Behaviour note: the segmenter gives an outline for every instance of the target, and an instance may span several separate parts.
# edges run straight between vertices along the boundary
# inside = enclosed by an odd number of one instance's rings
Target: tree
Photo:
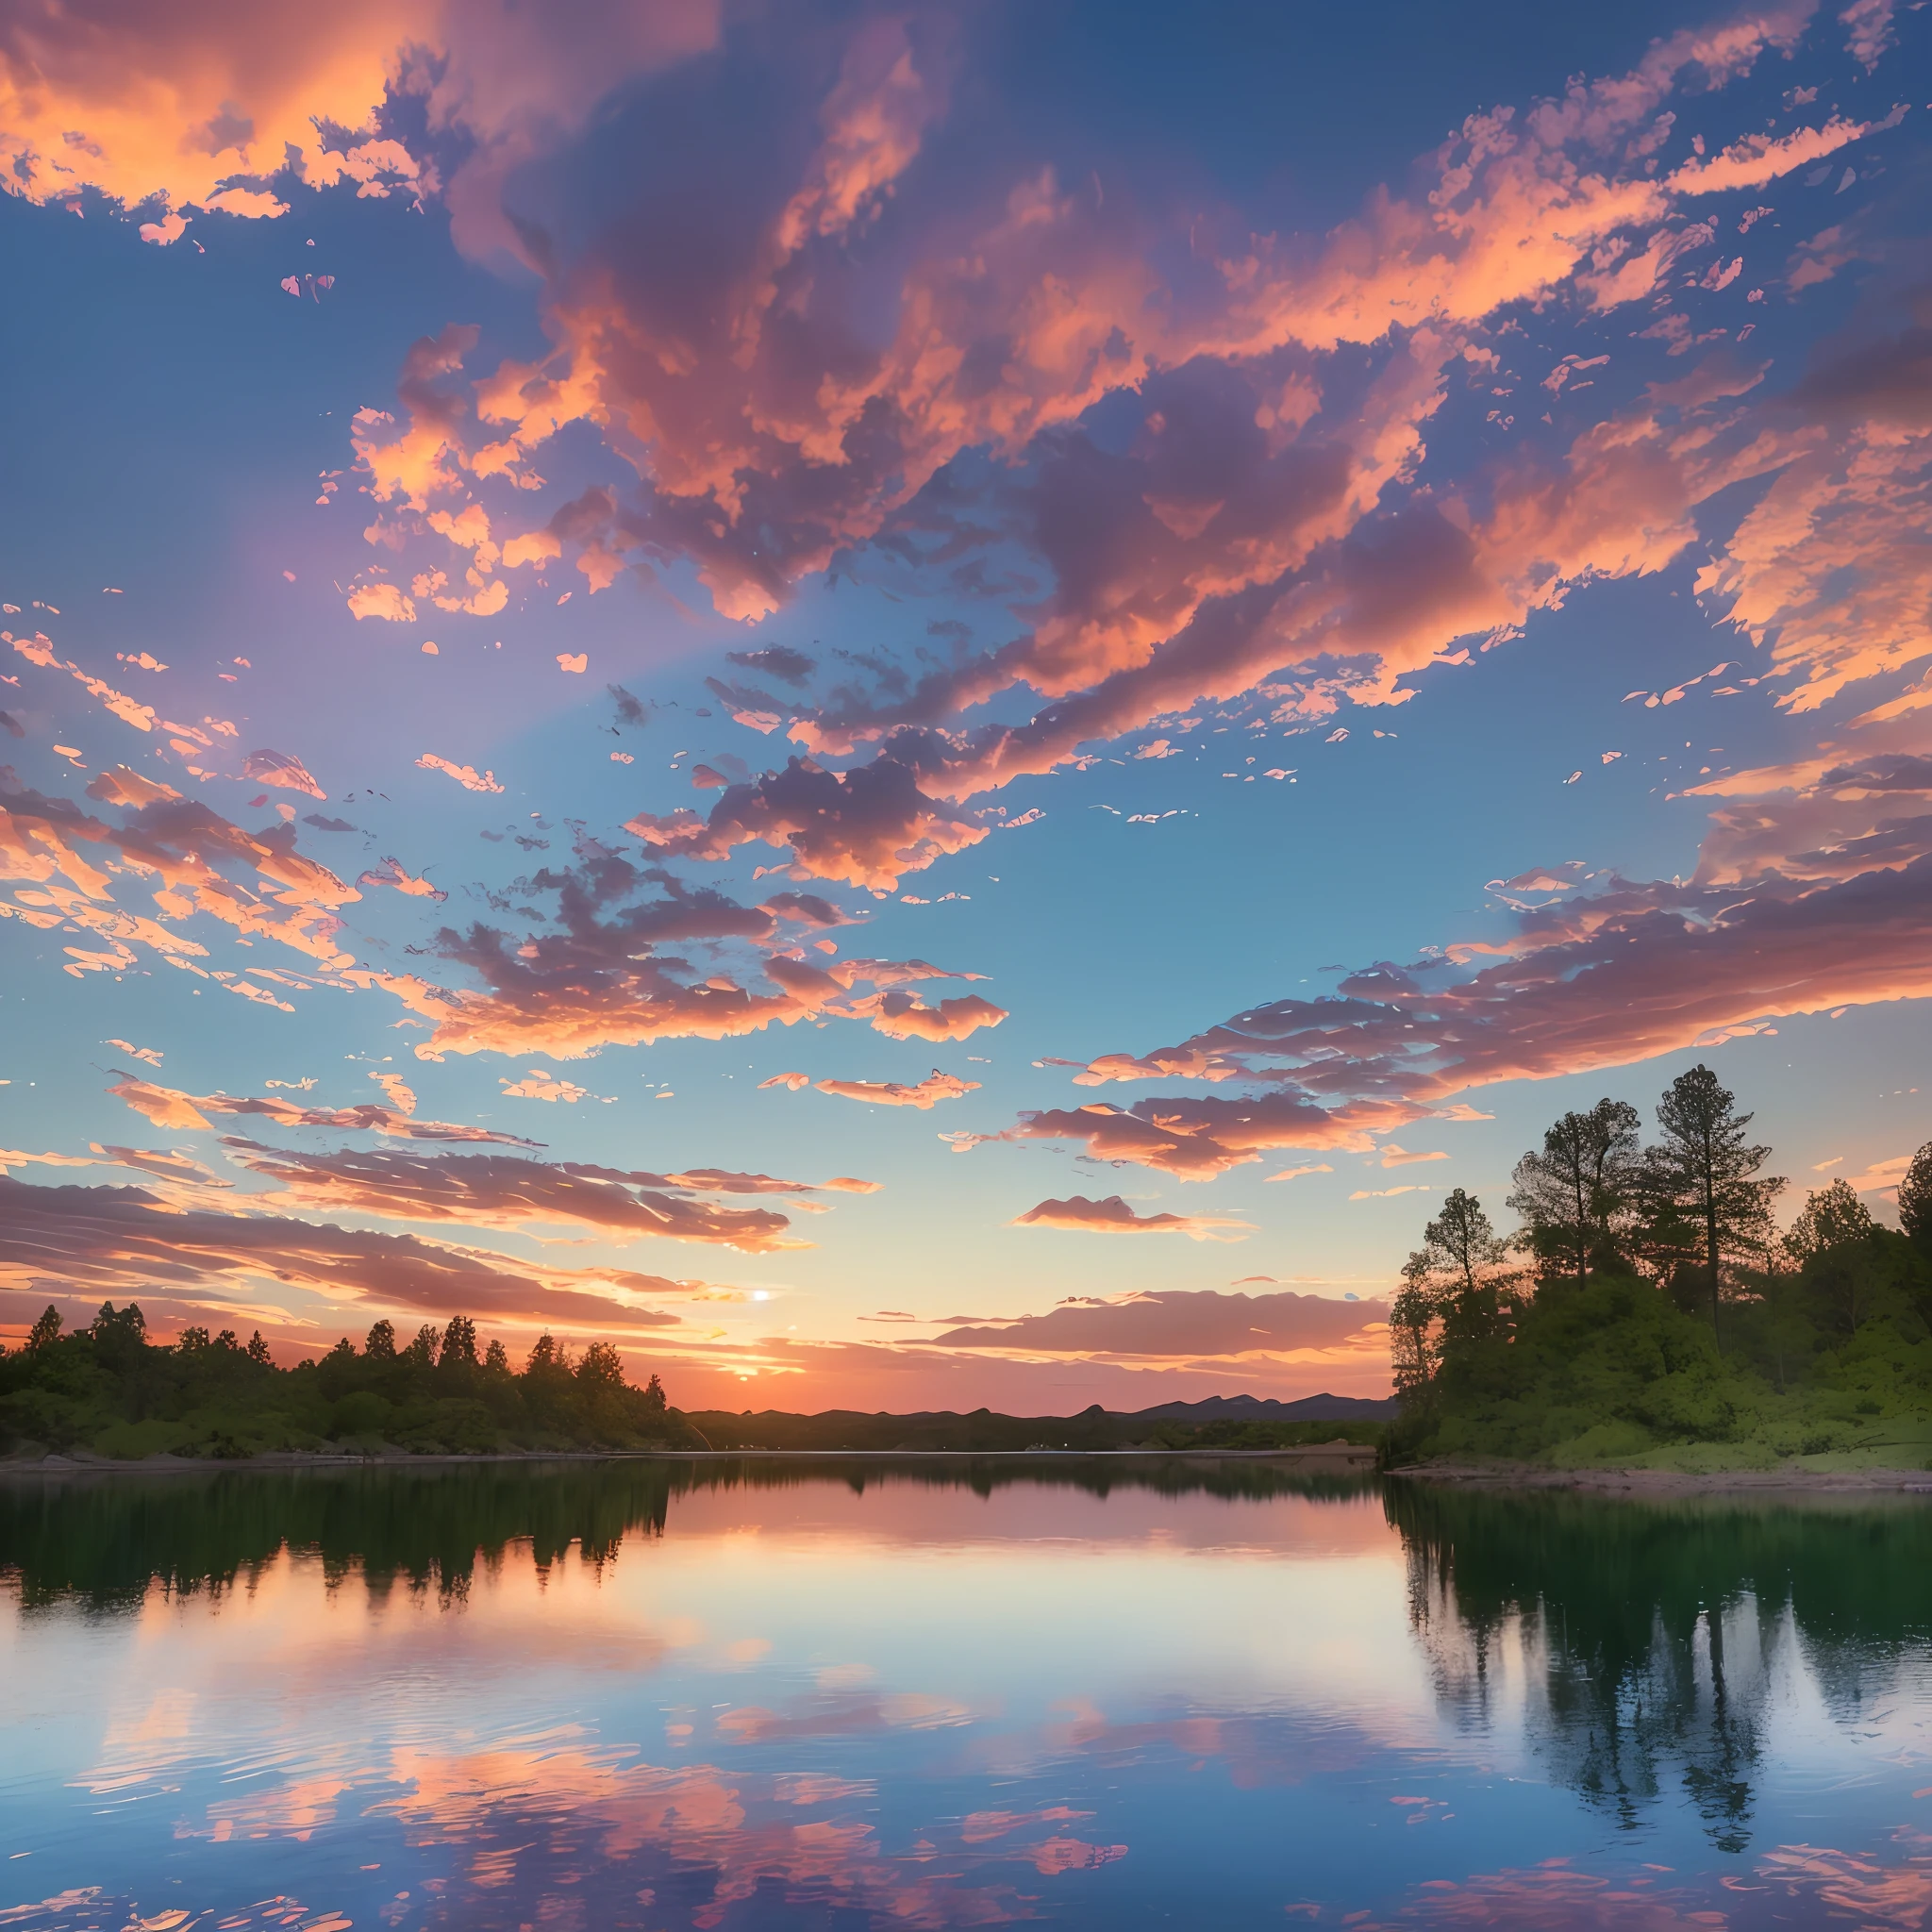
[[[1638,1170],[1638,1111],[1627,1103],[1605,1098],[1586,1113],[1567,1112],[1545,1133],[1542,1151],[1525,1154],[1513,1170],[1514,1188],[1507,1204],[1527,1223],[1523,1238],[1548,1279],[1568,1277],[1583,1287],[1591,1269],[1620,1257],[1620,1223],[1626,1217]]]
[[[1426,1253],[1413,1252],[1402,1270],[1403,1285],[1391,1302],[1390,1323],[1394,1393],[1407,1410],[1422,1403],[1436,1367],[1435,1332],[1439,1324],[1439,1311],[1430,1282],[1430,1261]]]
[[[492,1339],[488,1344],[483,1364],[485,1371],[491,1374],[508,1375],[511,1372],[506,1347],[501,1339]]]
[[[459,1366],[475,1369],[477,1365],[476,1331],[475,1322],[465,1316],[458,1315],[451,1318],[442,1334],[440,1364],[445,1371]]]
[[[1737,1113],[1735,1096],[1702,1064],[1678,1076],[1658,1101],[1657,1118],[1663,1138],[1643,1156],[1643,1188],[1653,1208],[1666,1219],[1672,1209],[1697,1227],[1702,1274],[1708,1294],[1714,1336],[1719,1330],[1724,1267],[1762,1257],[1772,1241],[1771,1203],[1785,1184],[1783,1178],[1757,1176],[1771,1149],[1748,1143],[1745,1137],[1754,1115]]]
[[[414,1367],[426,1370],[434,1366],[437,1357],[441,1331],[433,1324],[426,1324],[420,1327],[416,1335],[402,1354],[402,1357]]]
[[[50,1304],[34,1323],[27,1339],[28,1350],[38,1351],[52,1345],[58,1338],[63,1323],[56,1306]]]
[[[253,1332],[244,1351],[250,1360],[263,1367],[273,1366],[273,1357],[260,1332],[258,1328]]]
[[[145,1343],[145,1319],[138,1304],[130,1303],[118,1312],[110,1302],[104,1303],[88,1331],[93,1342],[97,1359],[116,1373],[139,1360]]]
[[[1876,1227],[1875,1221],[1848,1181],[1838,1177],[1824,1189],[1811,1192],[1784,1241],[1788,1250],[1801,1266],[1837,1248],[1868,1241]]]
[[[1426,1224],[1420,1257],[1425,1264],[1424,1277],[1433,1287],[1443,1325],[1444,1340],[1475,1340],[1496,1335],[1507,1326],[1503,1294],[1511,1284],[1503,1267],[1507,1245],[1497,1236],[1478,1199],[1458,1187],[1451,1191],[1438,1216]]]
[[[662,1420],[667,1410],[667,1398],[658,1375],[655,1373],[650,1375],[645,1389],[642,1392],[643,1406],[653,1420]]]
[[[1800,1267],[1806,1287],[1855,1335],[1859,1327],[1861,1308],[1868,1308],[1876,1286],[1873,1277],[1874,1238],[1878,1224],[1850,1184],[1841,1178],[1812,1193],[1785,1239],[1785,1248]]]
[[[369,1359],[375,1361],[391,1361],[396,1357],[395,1331],[392,1323],[385,1318],[375,1323],[369,1330],[365,1341],[365,1354]]]
[[[1932,1253],[1932,1141],[1917,1150],[1898,1189],[1897,1203],[1901,1225],[1905,1233],[1922,1252]]]
[[[625,1381],[621,1357],[614,1344],[605,1341],[596,1341],[588,1346],[575,1372],[579,1382],[588,1389],[608,1389],[624,1387]]]

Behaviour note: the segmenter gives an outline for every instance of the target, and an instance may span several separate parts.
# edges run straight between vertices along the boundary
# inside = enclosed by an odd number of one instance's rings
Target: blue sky
[[[570,34],[534,50],[508,16],[264,13],[237,45],[190,8],[150,42],[91,41],[59,10],[0,68],[13,433],[4,566],[7,741],[0,1146],[11,1150],[0,1315],[138,1294],[158,1326],[246,1321],[291,1357],[385,1316],[616,1337],[692,1404],[1033,1407],[1387,1385],[1379,1302],[1442,1191],[1472,1187],[1506,1226],[1509,1165],[1566,1107],[1655,1094],[1702,1058],[1756,1110],[1790,1193],[1845,1175],[1880,1208],[1924,1131],[1926,604],[1923,29],[1873,0],[1844,10],[1360,12],[1039,10],[573,8]],[[1038,1325],[1070,1297],[1104,1304],[1077,1351]],[[1009,1321],[1001,1348],[945,1341],[958,1314]],[[1132,1341],[1145,1296],[1172,1304],[1160,1353]],[[1269,1040],[1212,1030],[1269,1008]]]

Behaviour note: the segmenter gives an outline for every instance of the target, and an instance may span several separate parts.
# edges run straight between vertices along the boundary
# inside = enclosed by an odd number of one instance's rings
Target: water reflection
[[[1488,1729],[1508,1706],[1552,1775],[1631,1827],[1673,1789],[1683,1792],[1719,1850],[1740,1853],[1751,1841],[1754,1791],[1770,1706],[1809,1681],[1840,1724],[1855,1724],[1874,1699],[1894,1696],[1922,1675],[1932,1625],[1932,1510],[1906,1497],[1811,1505],[1716,1499],[1641,1505],[1545,1491],[1502,1494],[1391,1484],[1386,1507],[1407,1550],[1411,1617],[1441,1704],[1464,1729]]]
[[[315,1552],[332,1589],[353,1571],[379,1597],[397,1585],[461,1595],[479,1566],[494,1574],[512,1545],[525,1544],[540,1574],[574,1547],[595,1567],[612,1558],[625,1537],[661,1537],[673,1499],[739,1491],[795,1491],[836,1482],[854,1493],[966,1491],[986,1499],[1000,1491],[1065,1489],[1101,1499],[1120,1491],[1230,1500],[1362,1498],[1375,1486],[1366,1475],[1286,1470],[1261,1462],[946,1457],[908,1464],[830,1457],[820,1458],[519,1462],[277,1472],[192,1472],[0,1481],[0,1574],[15,1573],[22,1605],[30,1610],[76,1600],[98,1611],[138,1607],[155,1584],[180,1594],[243,1584],[284,1549]]]
[[[1241,1464],[825,1461],[464,1466],[0,1484],[0,1586],[19,1607],[0,1627],[0,1926],[42,1932],[466,1927],[850,1932],[1038,1922],[1075,1927],[1275,1925],[1606,1927],[1620,1932],[1824,1921],[1911,1928],[1932,1912],[1928,1515],[1915,1508],[1633,1507],[1595,1499],[1447,1494]]]

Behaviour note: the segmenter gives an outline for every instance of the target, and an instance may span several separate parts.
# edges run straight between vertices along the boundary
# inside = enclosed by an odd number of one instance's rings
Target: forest
[[[1638,1109],[1619,1099],[1564,1114],[1516,1165],[1506,1205],[1521,1224],[1503,1237],[1476,1196],[1453,1190],[1405,1265],[1390,1324],[1399,1416],[1389,1440],[1391,1461],[1470,1455],[1567,1465],[1619,1464],[1713,1471],[1768,1469],[1798,1457],[1818,1468],[1924,1466],[1932,1456],[1932,1143],[1919,1149],[1897,1189],[1899,1230],[1881,1224],[1843,1178],[1812,1191],[1786,1231],[1774,1213],[1788,1182],[1768,1171],[1773,1150],[1751,1141],[1751,1118],[1707,1066],[1682,1074],[1657,1102],[1656,1140],[1642,1145]]]
[[[545,1333],[515,1370],[500,1339],[479,1348],[475,1323],[458,1314],[441,1327],[427,1324],[404,1344],[387,1319],[373,1324],[360,1350],[345,1337],[324,1357],[285,1369],[275,1364],[258,1330],[243,1344],[233,1331],[189,1327],[169,1346],[151,1342],[138,1303],[117,1308],[107,1303],[90,1325],[67,1332],[50,1305],[22,1347],[0,1355],[0,1451],[31,1445],[123,1460],[164,1454],[228,1459],[276,1451],[343,1449],[375,1455],[386,1447],[419,1454],[676,1446],[690,1439],[654,1374],[641,1391],[629,1383],[615,1346],[594,1341],[576,1356]]]

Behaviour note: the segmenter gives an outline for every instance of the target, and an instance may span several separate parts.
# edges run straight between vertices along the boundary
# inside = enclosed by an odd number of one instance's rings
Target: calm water
[[[275,1475],[245,1473],[0,1487],[0,1926],[202,1927],[841,1928],[904,1925],[1617,1927],[1932,1924],[1932,1509],[1902,1499],[1844,1507],[1642,1506],[1547,1495],[1507,1499],[1165,1465],[592,1465]]]

